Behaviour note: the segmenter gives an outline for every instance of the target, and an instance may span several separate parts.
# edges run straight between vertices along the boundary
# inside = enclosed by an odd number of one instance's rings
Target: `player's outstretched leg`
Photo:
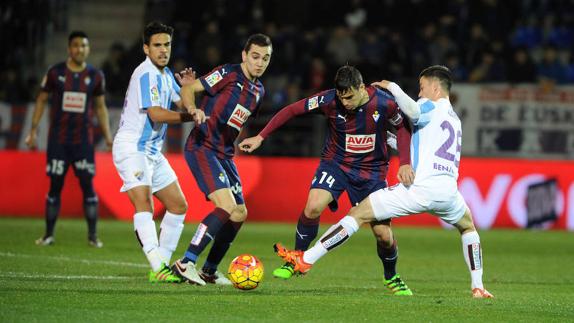
[[[244,222],[236,222],[230,219],[221,229],[219,233],[215,236],[214,242],[208,255],[205,263],[199,273],[200,276],[205,282],[220,285],[231,285],[231,282],[224,274],[217,270],[218,266],[227,252],[238,233],[243,223]]]

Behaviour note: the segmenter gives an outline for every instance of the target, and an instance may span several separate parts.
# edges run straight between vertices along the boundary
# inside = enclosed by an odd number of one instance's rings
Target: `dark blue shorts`
[[[47,150],[47,163],[46,172],[48,176],[65,176],[70,165],[73,167],[76,176],[94,176],[95,172],[94,145],[73,145],[51,144],[49,142]]]
[[[346,190],[348,194],[352,206],[354,206],[374,192],[387,186],[386,181],[381,181],[377,179],[367,179],[348,173],[343,172],[337,163],[331,161],[321,160],[312,182],[311,188],[323,189],[330,192],[333,197],[333,201],[329,205],[331,211],[335,212],[338,208],[338,200],[341,194]]]
[[[201,191],[205,194],[206,198],[211,193],[219,189],[225,188],[229,188],[232,192],[238,205],[245,203],[242,191],[241,181],[234,161],[230,159],[221,159],[217,158],[216,153],[208,149],[203,149],[199,148],[191,151],[185,150],[184,154],[188,165]]]

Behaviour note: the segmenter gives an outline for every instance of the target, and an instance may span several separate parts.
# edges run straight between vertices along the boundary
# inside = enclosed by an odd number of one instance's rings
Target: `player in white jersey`
[[[403,92],[397,84],[387,81],[376,82],[372,84],[389,90],[393,94],[400,108],[411,120],[414,127],[411,142],[411,159],[414,181],[410,186],[399,184],[373,192],[356,207],[351,209],[348,215],[330,228],[317,242],[315,246],[305,252],[288,250],[279,244],[274,245],[278,255],[294,265],[297,272],[304,273],[309,271],[314,263],[329,251],[340,245],[359,229],[361,224],[414,214],[428,212],[455,226],[461,234],[464,257],[471,275],[471,286],[473,298],[494,298],[484,287],[482,280],[482,253],[479,236],[475,228],[470,211],[457,188],[458,171],[460,158],[462,133],[460,120],[454,111],[449,100],[449,94],[452,83],[451,73],[447,67],[435,65],[423,70],[419,77],[420,90],[419,94],[421,98],[417,103]]]
[[[161,151],[168,124],[195,121],[197,125],[205,121],[205,115],[201,110],[185,107],[179,95],[179,87],[167,65],[170,57],[173,28],[159,23],[151,23],[144,29],[143,40],[143,49],[147,57],[135,70],[131,77],[125,100],[119,128],[113,143],[113,160],[117,170],[124,183],[120,191],[126,192],[135,209],[134,220],[134,228],[136,236],[151,266],[149,282],[181,282],[180,278],[174,274],[167,265],[182,233],[187,204],[174,172]],[[152,194],[156,196],[166,208],[166,212],[161,223],[159,240],[153,218],[153,204]],[[175,75],[182,85],[193,82],[195,78],[191,70],[187,69]],[[185,112],[171,111],[172,101],[180,110],[185,108]]]

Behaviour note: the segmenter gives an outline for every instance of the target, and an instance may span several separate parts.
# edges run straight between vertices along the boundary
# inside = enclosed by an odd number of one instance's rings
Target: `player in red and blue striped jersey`
[[[306,250],[317,235],[320,215],[328,205],[334,211],[338,208],[337,201],[343,192],[347,191],[352,205],[356,205],[371,193],[387,186],[386,178],[388,169],[389,153],[387,146],[387,130],[391,127],[396,129],[400,163],[398,178],[403,182],[411,182],[413,174],[410,170],[410,133],[392,95],[377,88],[364,85],[360,72],[352,66],[343,66],[337,72],[335,79],[335,88],[317,94],[294,103],[281,110],[258,135],[244,140],[239,145],[240,149],[250,153],[258,148],[266,137],[290,119],[298,115],[315,112],[323,114],[327,118],[328,130],[321,156],[321,161],[313,179],[306,206],[299,218],[295,238],[295,250]],[[385,284],[397,295],[413,295],[396,271],[398,252],[389,221],[370,223],[377,240],[377,252],[384,265]],[[294,272],[292,265],[288,263],[274,271],[274,276],[286,279],[290,278]]]
[[[92,121],[95,112],[108,148],[112,146],[112,137],[109,126],[108,113],[104,98],[105,86],[104,76],[101,71],[86,63],[90,48],[87,35],[80,31],[74,31],[68,37],[68,57],[66,61],[52,66],[48,71],[42,82],[41,90],[37,98],[32,120],[32,127],[25,141],[30,148],[35,148],[37,140],[37,128],[46,104],[51,94],[50,105],[50,126],[47,150],[47,173],[50,178],[50,187],[46,202],[46,231],[44,236],[35,242],[39,245],[51,245],[54,241],[54,229],[60,208],[60,196],[67,170],[71,165],[83,191],[85,216],[88,224],[88,237],[90,245],[97,247],[103,246],[96,236],[97,212],[97,198],[92,182],[95,171],[93,128]]]
[[[218,266],[238,232],[247,215],[240,178],[233,160],[234,152],[234,142],[248,118],[256,114],[265,92],[260,79],[270,62],[272,51],[272,45],[269,37],[262,34],[256,34],[249,37],[242,52],[242,64],[226,64],[216,68],[191,84],[181,88],[181,95],[185,105],[195,106],[195,93],[206,92],[200,107],[209,118],[205,123],[193,129],[188,138],[185,148],[185,157],[199,187],[208,199],[214,203],[215,207],[200,223],[183,258],[174,264],[174,268],[184,277],[196,271],[195,264],[200,253],[204,250],[211,240],[215,241],[199,274],[206,282],[220,284],[231,284],[217,269]]]

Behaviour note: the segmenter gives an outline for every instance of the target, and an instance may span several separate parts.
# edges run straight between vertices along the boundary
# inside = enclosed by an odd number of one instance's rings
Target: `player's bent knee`
[[[231,214],[230,219],[235,222],[242,222],[246,220],[248,213],[247,208],[243,205],[237,205]]]
[[[186,201],[185,200],[173,206],[168,207],[167,210],[168,211],[173,214],[184,214],[186,213],[188,209],[188,205]]]
[[[304,212],[304,213],[307,218],[314,219],[318,218],[321,214],[325,208],[326,206],[321,203],[313,202],[309,202],[306,206]]]

